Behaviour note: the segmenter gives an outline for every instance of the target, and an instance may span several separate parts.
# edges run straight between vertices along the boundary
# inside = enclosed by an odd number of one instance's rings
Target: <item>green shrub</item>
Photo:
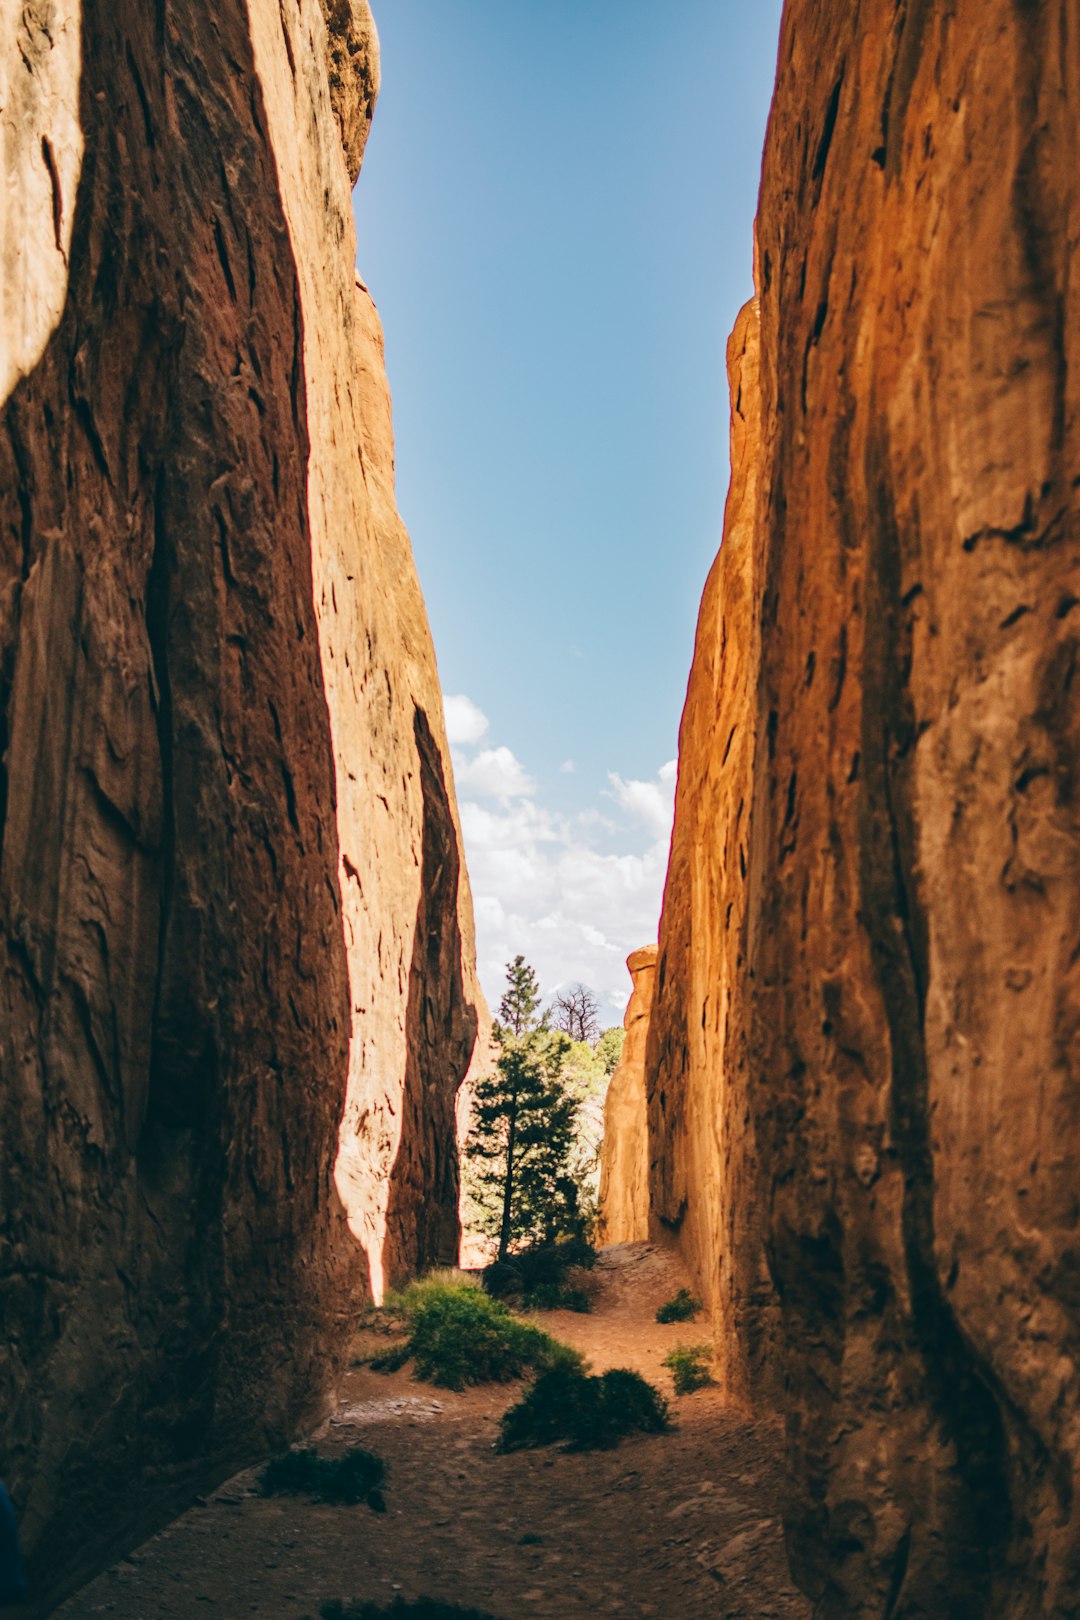
[[[542,1373],[520,1401],[504,1413],[497,1450],[504,1453],[563,1442],[564,1451],[610,1449],[631,1432],[658,1433],[668,1428],[667,1401],[639,1375],[626,1369],[613,1369],[600,1376],[590,1376],[578,1367],[560,1365]]]
[[[701,1301],[696,1298],[685,1288],[680,1288],[676,1294],[656,1311],[656,1322],[667,1324],[693,1320],[703,1308]]]
[[[355,1504],[364,1501],[376,1511],[384,1511],[385,1505],[379,1487],[385,1479],[385,1463],[376,1455],[357,1446],[339,1456],[323,1457],[310,1448],[294,1449],[271,1460],[263,1470],[260,1483],[262,1495],[291,1494],[306,1494],[326,1502]]]
[[[321,1620],[400,1620],[441,1620],[495,1620],[490,1614],[472,1609],[464,1609],[424,1597],[414,1602],[409,1602],[398,1595],[389,1606],[378,1606],[372,1602],[355,1603],[347,1605],[338,1600],[323,1604],[320,1610]]]
[[[673,1372],[675,1395],[682,1396],[712,1383],[712,1379],[709,1365],[713,1348],[708,1344],[689,1346],[681,1344],[675,1345],[662,1364]]]
[[[578,1268],[590,1271],[596,1263],[597,1251],[583,1236],[573,1236],[550,1243],[534,1245],[509,1256],[505,1261],[492,1263],[483,1274],[483,1287],[495,1297],[508,1297],[519,1294],[529,1298],[541,1289],[560,1288],[568,1271]]]
[[[469,1384],[509,1381],[530,1369],[542,1370],[558,1365],[579,1366],[581,1355],[530,1324],[514,1316],[504,1304],[487,1296],[475,1283],[441,1282],[436,1276],[408,1286],[392,1303],[405,1319],[408,1338],[370,1363],[378,1370],[395,1370],[411,1357],[415,1362],[415,1376],[444,1387],[460,1390]]]
[[[560,1284],[542,1284],[521,1296],[520,1305],[523,1310],[547,1311],[560,1309],[580,1313],[589,1313],[592,1308],[591,1298],[584,1290]]]

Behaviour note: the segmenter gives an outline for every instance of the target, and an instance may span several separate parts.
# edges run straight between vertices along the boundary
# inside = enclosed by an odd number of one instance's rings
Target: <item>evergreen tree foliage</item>
[[[544,1242],[580,1228],[580,1191],[573,1172],[580,1093],[565,1069],[573,1045],[563,1033],[549,1030],[539,1013],[540,993],[534,972],[519,955],[508,967],[508,988],[501,1000],[495,1030],[498,1056],[493,1073],[477,1082],[474,1097],[473,1125],[467,1148],[471,1189],[482,1229],[497,1238],[499,1259],[504,1261],[511,1248],[527,1242]]]

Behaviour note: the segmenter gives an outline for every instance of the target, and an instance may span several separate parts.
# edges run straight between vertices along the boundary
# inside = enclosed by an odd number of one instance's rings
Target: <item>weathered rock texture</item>
[[[722,546],[706,583],[681,730],[675,819],[660,929],[659,961],[645,1067],[649,1121],[648,1146],[651,1213],[661,1229],[677,1234],[679,1247],[716,1328],[715,1377],[736,1400],[774,1393],[778,1315],[767,1266],[747,1054],[749,1019],[746,972],[748,866],[760,659],[759,606],[762,558],[757,519],[758,470],[761,454],[758,303],[756,299],[743,308],[727,348],[731,403],[731,477]]]
[[[1080,708],[1080,273],[1080,16],[1070,2],[827,6],[787,0],[760,202],[760,400],[752,398],[750,316],[735,339],[737,418],[761,420],[757,481],[738,446],[728,529],[706,601],[683,730],[679,796],[649,1059],[654,1212],[678,1231],[738,1358],[758,1282],[759,1227],[729,1202],[760,1187],[768,1257],[781,1305],[791,1484],[787,1535],[795,1573],[825,1616],[1034,1620],[1080,1614],[1080,1182]]]
[[[829,1615],[1061,1616],[1080,1613],[1080,1232],[1080,854],[1077,771],[1080,764],[1080,259],[1080,15],[1071,1],[829,8],[788,0],[761,193],[763,644],[750,959],[756,995],[751,1060],[759,1143],[771,1185],[771,1250],[788,1332],[789,1427],[796,1493],[789,1534],[797,1574]]]
[[[619,1064],[612,1075],[605,1099],[599,1195],[598,1240],[606,1244],[646,1241],[649,1231],[649,1161],[645,1075],[645,1057],[655,982],[657,947],[653,944],[635,951],[626,959],[633,987],[624,1018],[625,1038]]]
[[[292,1431],[323,1407],[363,1280],[456,1252],[455,1099],[482,1012],[473,977],[471,923],[432,647],[407,539],[394,508],[392,439],[378,319],[356,276],[350,196],[378,78],[367,4],[298,7],[297,0],[166,0],[0,0],[0,135],[6,172],[0,354],[0,1278],[0,1454],[37,1568],[88,1560],[193,1481]]]

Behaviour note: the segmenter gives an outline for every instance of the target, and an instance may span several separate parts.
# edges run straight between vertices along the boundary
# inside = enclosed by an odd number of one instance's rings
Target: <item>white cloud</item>
[[[656,939],[663,883],[667,865],[674,769],[666,765],[652,783],[617,781],[623,790],[610,793],[638,829],[639,848],[630,853],[613,846],[626,841],[627,830],[593,807],[574,815],[558,814],[529,797],[501,794],[496,804],[480,804],[469,794],[476,791],[469,764],[456,765],[466,854],[476,909],[480,977],[492,1006],[496,1005],[505,983],[505,964],[520,952],[535,968],[545,995],[569,981],[589,984],[599,996],[604,1022],[620,1022],[631,987],[624,959],[634,950]]]
[[[473,758],[455,761],[455,776],[459,788],[486,797],[509,799],[528,797],[535,793],[535,784],[525,771],[510,749],[504,746],[483,750]]]
[[[567,759],[560,765],[559,769],[561,774],[576,774],[576,763],[571,759]]]
[[[445,720],[448,740],[451,746],[476,744],[489,730],[489,718],[466,696],[462,694],[444,697]]]
[[[625,780],[615,772],[608,772],[612,796],[623,809],[642,820],[659,837],[670,836],[674,810],[674,801],[678,761],[672,760],[662,766],[655,781]]]

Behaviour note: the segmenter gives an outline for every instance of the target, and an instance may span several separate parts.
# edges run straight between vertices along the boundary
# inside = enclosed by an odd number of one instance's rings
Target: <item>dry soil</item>
[[[337,1412],[312,1439],[327,1454],[360,1443],[387,1461],[386,1513],[258,1494],[258,1468],[241,1473],[66,1602],[56,1613],[65,1620],[107,1615],[114,1620],[314,1620],[329,1599],[391,1601],[397,1593],[481,1609],[501,1620],[580,1620],[597,1615],[693,1620],[807,1620],[811,1607],[792,1587],[781,1542],[779,1430],[731,1408],[714,1388],[672,1401],[677,1428],[665,1435],[630,1439],[612,1452],[571,1455],[552,1450],[500,1456],[493,1449],[501,1413],[519,1393],[519,1386],[490,1386],[457,1394],[415,1382],[406,1370],[388,1377],[357,1366],[346,1377]],[[586,1354],[597,1372],[616,1365],[635,1368],[671,1395],[671,1381],[660,1362],[675,1343],[702,1341],[700,1324],[658,1325],[654,1310],[685,1281],[673,1256],[654,1246],[634,1243],[604,1250],[595,1273],[597,1293],[593,1314],[544,1313],[542,1325]]]

